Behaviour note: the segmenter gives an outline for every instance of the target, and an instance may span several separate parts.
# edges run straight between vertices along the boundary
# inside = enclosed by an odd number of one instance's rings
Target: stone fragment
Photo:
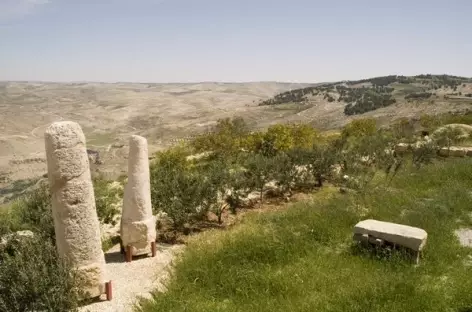
[[[150,178],[147,141],[144,137],[133,135],[129,141],[128,174],[128,180],[124,192],[122,213],[121,226],[121,237],[123,248],[131,248],[132,255],[141,255],[149,253],[151,251],[151,243],[155,242],[156,238],[156,220],[152,213],[152,209],[150,187]]]
[[[5,235],[0,237],[0,250],[5,248],[10,242],[15,241],[22,241],[34,237],[34,233],[28,230],[22,230],[24,231],[19,231]]]
[[[462,228],[455,231],[455,234],[459,240],[460,244],[465,247],[472,247],[472,229],[466,228]]]
[[[456,157],[465,157],[467,152],[467,150],[465,148],[461,147],[450,147],[449,150],[449,156]]]
[[[400,154],[405,153],[409,150],[410,146],[409,144],[405,143],[400,143],[395,146],[395,152],[400,153]]]
[[[67,259],[78,269],[79,277],[83,283],[83,290],[87,299],[97,297],[104,293],[106,280],[105,271],[105,261],[100,238],[100,229],[95,204],[95,200],[84,136],[81,128],[77,123],[69,121],[62,121],[51,124],[45,131],[45,140],[49,181],[52,198],[52,210],[55,228],[56,242],[59,255]]]

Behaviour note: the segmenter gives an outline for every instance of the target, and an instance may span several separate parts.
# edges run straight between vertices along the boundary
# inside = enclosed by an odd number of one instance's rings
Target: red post
[[[126,249],[126,262],[131,262],[132,260],[132,248],[129,244]]]
[[[154,241],[152,242],[151,243],[151,247],[152,257],[155,257],[156,255],[156,242]]]
[[[110,279],[110,281],[105,283],[105,287],[106,299],[107,301],[111,301],[112,299],[112,282]]]

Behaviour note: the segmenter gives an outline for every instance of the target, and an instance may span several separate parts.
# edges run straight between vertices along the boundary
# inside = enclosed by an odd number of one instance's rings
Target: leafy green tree
[[[198,173],[184,167],[179,166],[175,164],[167,163],[165,164],[159,164],[152,166],[150,174],[151,178],[151,195],[153,208],[158,211],[160,210],[166,212],[169,217],[172,221],[175,229],[182,229],[183,225],[189,221],[192,216],[201,215],[205,213],[202,209],[203,200],[202,195],[205,179]]]
[[[351,141],[344,156],[347,163],[349,163],[349,168],[345,171],[357,179],[357,187],[360,189],[365,191],[379,170],[386,172],[388,174],[393,173],[395,174],[400,167],[396,164],[397,159],[394,150],[396,142],[395,140],[381,132],[379,132],[374,134],[360,138],[355,141]]]
[[[226,196],[231,180],[230,181],[231,176],[228,167],[226,163],[222,161],[215,161],[210,165],[206,171],[207,177],[205,181],[205,185],[203,188],[203,196],[205,204],[208,205],[208,209],[213,212],[217,216],[219,225],[222,223],[222,216],[223,212],[227,209],[228,205],[226,201]]]
[[[202,135],[196,138],[191,144],[197,151],[212,151],[215,153],[220,153],[226,155],[231,154],[239,150],[242,146],[245,138],[248,134],[248,127],[244,120],[240,117],[236,117],[232,119],[228,118],[218,120],[217,123],[210,133]]]
[[[246,178],[245,173],[242,168],[237,168],[235,169],[230,169],[230,175],[228,185],[228,193],[225,200],[228,206],[232,213],[236,213],[237,208],[241,206],[242,202],[242,198],[246,197],[250,191],[250,187]]]
[[[245,165],[246,171],[246,176],[249,187],[260,192],[260,203],[262,204],[263,195],[266,184],[270,181],[274,179],[275,175],[276,165],[275,167],[276,162],[273,157],[267,157],[263,155],[259,154],[255,154],[248,157]]]
[[[307,124],[299,124],[292,126],[291,130],[294,143],[293,144],[293,148],[300,149],[308,149],[312,147],[315,141],[319,139],[319,135],[316,129],[314,129],[311,125]]]
[[[264,135],[261,149],[264,155],[274,155],[280,151],[286,151],[292,148],[294,144],[294,139],[292,135],[292,128],[288,125],[282,124],[278,124],[269,127],[267,131]]]
[[[182,229],[183,225],[193,217],[201,216],[205,214],[205,210],[203,194],[205,183],[205,177],[200,174],[196,169],[194,165],[186,160],[186,151],[181,148],[177,148],[158,153],[156,159],[150,166],[151,194],[153,208],[156,212],[160,210],[166,212],[173,223],[174,229]]]
[[[324,181],[331,171],[332,166],[338,161],[338,154],[336,148],[332,145],[319,144],[314,146],[311,152],[311,161],[309,167],[313,175],[316,180],[319,187],[322,187]]]
[[[296,183],[300,175],[300,171],[297,166],[297,164],[294,157],[291,157],[292,155],[284,153],[281,153],[274,158],[275,167],[274,174],[274,178],[277,182],[277,186],[280,188],[282,195],[287,193],[291,196],[293,187]]]
[[[342,136],[348,138],[359,138],[372,135],[376,133],[377,129],[377,125],[375,119],[371,118],[364,118],[360,119],[356,119],[352,121],[343,128],[342,132]]]

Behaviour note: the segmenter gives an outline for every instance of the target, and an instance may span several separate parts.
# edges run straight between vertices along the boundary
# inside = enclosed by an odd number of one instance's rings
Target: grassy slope
[[[206,233],[192,240],[183,258],[176,266],[176,272],[170,282],[168,292],[155,295],[156,302],[148,302],[144,307],[144,311],[361,311],[442,311],[472,311],[472,270],[464,264],[472,250],[459,245],[452,231],[461,226],[471,226],[472,198],[472,159],[463,159],[434,164],[419,170],[407,170],[397,177],[390,188],[381,187],[367,194],[364,199],[350,195],[340,195],[332,189],[326,188],[313,197],[313,202],[298,203],[283,211],[264,213],[253,213],[246,216],[243,223],[227,231]],[[420,266],[416,267],[410,264],[397,253],[390,257],[354,247],[351,241],[351,229],[357,221],[370,217],[424,228],[428,232],[429,238]]]

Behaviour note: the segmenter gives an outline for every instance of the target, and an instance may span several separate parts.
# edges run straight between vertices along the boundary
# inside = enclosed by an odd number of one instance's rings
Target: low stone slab
[[[369,219],[360,222],[356,224],[353,230],[355,238],[366,235],[369,237],[405,247],[417,252],[422,250],[426,243],[427,237],[427,232],[422,229],[405,225]]]
[[[439,153],[441,156],[462,157],[463,157],[467,155],[468,148],[458,147],[450,146],[452,147],[444,147],[440,149]]]

